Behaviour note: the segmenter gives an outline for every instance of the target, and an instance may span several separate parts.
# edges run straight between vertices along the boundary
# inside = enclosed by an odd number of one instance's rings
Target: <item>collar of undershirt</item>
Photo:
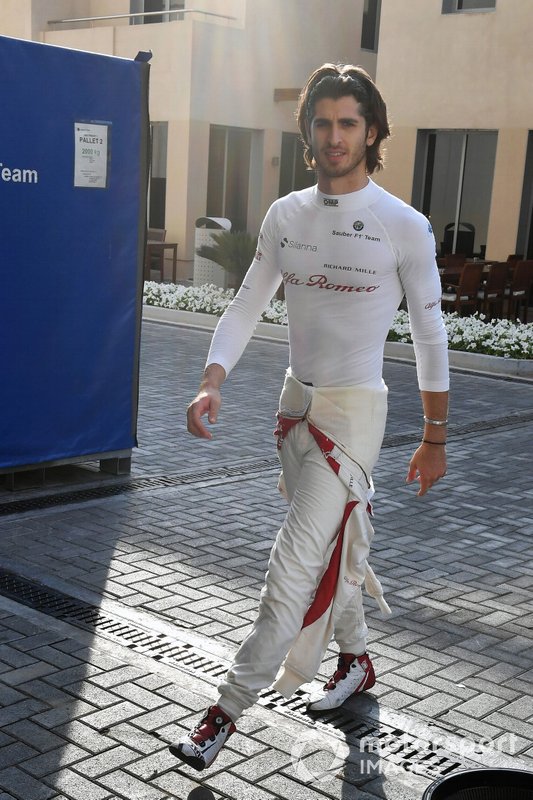
[[[354,192],[337,195],[328,195],[318,190],[317,186],[314,187],[314,203],[321,208],[334,212],[362,209],[377,201],[384,190],[370,179],[368,183],[364,188]]]

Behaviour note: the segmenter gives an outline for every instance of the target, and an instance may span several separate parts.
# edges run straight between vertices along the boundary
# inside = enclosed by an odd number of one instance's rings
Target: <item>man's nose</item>
[[[330,144],[338,144],[341,140],[341,127],[337,125],[332,123],[329,134]]]

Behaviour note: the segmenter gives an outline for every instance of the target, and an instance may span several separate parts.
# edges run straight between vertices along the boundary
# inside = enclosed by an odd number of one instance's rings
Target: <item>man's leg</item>
[[[292,429],[283,444],[281,455],[283,470],[290,506],[271,553],[264,587],[261,594],[258,615],[251,631],[241,646],[220,690],[220,704],[234,721],[244,710],[256,702],[259,691],[271,685],[288,651],[301,630],[302,623],[324,568],[328,550],[338,531],[349,493],[327,463],[308,429],[307,423],[303,422]]]
[[[363,603],[362,586],[359,585],[335,623],[334,637],[341,653],[350,653],[358,656],[366,653],[366,641],[368,633],[368,629],[366,624]],[[360,528],[360,534],[352,545],[350,553],[350,560],[356,574],[360,575],[362,581],[365,574],[374,532],[369,518],[367,517],[368,524]],[[369,513],[367,508],[365,515]]]
[[[346,607],[335,625],[334,637],[341,653],[351,653],[357,655],[361,655],[366,652],[366,645],[368,632],[368,628],[366,624],[361,586],[354,593],[350,602]]]
[[[366,651],[366,642],[368,633],[363,606],[362,590],[359,586],[335,624],[334,637],[339,649],[337,669],[321,691],[316,692],[311,695],[308,705],[308,711],[324,712],[338,707],[349,697],[371,688],[375,682],[375,675],[373,665]],[[367,559],[371,541],[362,539],[356,543],[356,550],[353,556],[358,562]]]
[[[261,595],[258,614],[251,631],[239,649],[224,682],[219,686],[220,698],[196,728],[182,741],[171,746],[172,753],[199,770],[210,765],[227,739],[235,729],[235,722],[244,710],[255,703],[261,690],[271,685],[287,653],[300,631],[304,616],[323,571],[328,549],[339,528],[349,493],[329,466],[308,430],[307,423],[295,425],[284,441],[281,453],[286,484],[291,503],[271,553],[265,583]]]

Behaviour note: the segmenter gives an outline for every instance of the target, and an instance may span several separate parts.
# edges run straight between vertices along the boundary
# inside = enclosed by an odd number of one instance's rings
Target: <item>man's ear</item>
[[[366,142],[367,146],[371,146],[375,141],[377,137],[377,126],[375,125],[370,125],[367,131],[367,133]]]

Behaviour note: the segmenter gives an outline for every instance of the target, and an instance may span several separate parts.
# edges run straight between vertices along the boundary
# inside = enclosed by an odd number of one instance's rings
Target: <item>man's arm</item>
[[[438,392],[422,391],[421,395],[424,412],[424,431],[422,443],[415,452],[410,462],[407,478],[408,483],[418,479],[420,486],[417,496],[422,496],[442,477],[446,474],[446,452],[447,424],[437,424],[447,421],[448,415],[448,392]]]
[[[215,424],[221,405],[221,386],[241,356],[262,313],[275,293],[281,281],[281,277],[276,258],[278,238],[271,232],[274,203],[265,218],[259,237],[258,250],[237,294],[219,321],[212,339],[204,373],[197,395],[187,408],[187,428],[190,433],[200,438],[212,439],[212,435],[201,418],[207,413],[209,424]]]
[[[207,412],[209,424],[215,424],[221,404],[220,388],[226,377],[226,372],[220,364],[212,363],[207,366],[197,395],[187,408],[187,428],[190,433],[200,438],[212,439],[212,434],[205,426],[201,419]]]
[[[401,262],[399,270],[407,301],[417,367],[418,382],[426,420],[447,421],[449,379],[447,337],[441,311],[440,300],[442,291],[435,258],[435,240],[427,219],[411,208],[403,221],[400,239]],[[406,482],[419,481],[419,496],[424,495],[446,472],[446,461],[445,446],[447,426],[425,422],[423,440],[410,461]]]

